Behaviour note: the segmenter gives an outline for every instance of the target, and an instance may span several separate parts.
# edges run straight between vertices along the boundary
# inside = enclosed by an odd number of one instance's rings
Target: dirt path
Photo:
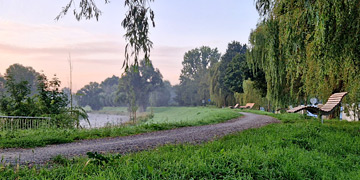
[[[181,143],[199,143],[211,140],[236,132],[251,128],[257,128],[272,123],[280,122],[272,117],[259,115],[248,113],[241,113],[245,116],[222,123],[210,125],[189,127],[180,128],[169,130],[160,131],[124,137],[109,138],[90,140],[83,140],[72,143],[55,145],[51,145],[44,147],[28,149],[0,149],[0,156],[3,160],[2,162],[14,164],[15,162],[23,164],[41,164],[49,161],[53,157],[60,154],[67,157],[71,157],[85,154],[90,151],[103,152],[111,152],[122,153],[133,152],[153,148],[159,145]]]

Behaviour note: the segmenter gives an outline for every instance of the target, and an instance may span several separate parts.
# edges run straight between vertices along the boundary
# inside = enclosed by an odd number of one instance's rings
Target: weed
[[[53,157],[52,160],[54,163],[62,165],[68,165],[70,162],[68,159],[61,155],[57,155]]]

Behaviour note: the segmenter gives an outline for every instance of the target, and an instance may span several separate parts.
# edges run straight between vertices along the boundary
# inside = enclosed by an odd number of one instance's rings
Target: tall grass
[[[39,169],[26,167],[20,168],[12,167],[0,168],[0,176],[9,179],[114,179],[360,179],[360,140],[359,123],[332,121],[327,121],[323,124],[315,120],[301,119],[298,114],[298,121],[285,121],[291,123],[279,123],[260,128],[247,130],[236,134],[227,136],[219,140],[199,145],[170,145],[147,151],[125,155],[90,156],[92,158],[76,158],[71,160],[58,157],[54,159],[56,163],[49,165],[53,168],[43,167]],[[283,118],[289,115],[277,115]]]
[[[172,107],[168,107],[166,108],[154,108],[155,113],[154,120],[140,122],[137,124],[129,124],[118,126],[112,126],[95,129],[59,129],[53,128],[30,130],[6,131],[0,132],[0,148],[15,148],[19,147],[26,148],[44,146],[50,144],[55,144],[72,142],[76,140],[87,139],[93,139],[107,137],[125,136],[161,130],[171,129],[181,127],[201,125],[217,123],[236,118],[240,116],[240,114],[230,109],[223,109],[195,107],[190,108]],[[160,117],[169,117],[167,121],[163,121],[156,119],[158,113]],[[189,112],[199,114],[192,117],[187,116]],[[176,117],[177,120],[171,121],[171,119]],[[171,114],[176,112],[176,116]]]

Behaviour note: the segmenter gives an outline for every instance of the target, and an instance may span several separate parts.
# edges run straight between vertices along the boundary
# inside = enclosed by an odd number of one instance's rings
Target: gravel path
[[[8,163],[15,164],[15,162],[22,164],[41,164],[49,161],[53,157],[60,154],[67,157],[71,157],[85,154],[90,151],[94,152],[95,151],[104,153],[108,152],[125,153],[138,151],[153,148],[160,145],[182,143],[199,143],[211,140],[229,134],[251,128],[257,128],[272,123],[280,122],[272,117],[247,113],[241,113],[245,116],[240,117],[240,118],[217,124],[201,126],[187,127],[141,134],[137,135],[121,137],[90,140],[83,140],[72,143],[55,145],[51,145],[44,147],[28,149],[0,149],[0,157],[3,159],[1,163]]]

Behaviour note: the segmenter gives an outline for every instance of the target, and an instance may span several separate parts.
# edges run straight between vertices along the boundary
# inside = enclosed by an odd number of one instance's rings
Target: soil
[[[280,121],[268,116],[258,115],[250,113],[241,113],[245,116],[222,123],[202,126],[187,127],[141,134],[131,136],[108,138],[89,140],[81,140],[76,142],[64,144],[52,145],[37,148],[25,149],[16,148],[6,149],[0,149],[0,156],[2,159],[2,163],[9,164],[15,164],[17,163],[26,165],[43,164],[50,161],[54,156],[61,155],[70,158],[76,156],[86,155],[87,152],[112,153],[120,153],[122,154],[155,148],[155,147],[167,144],[172,144],[187,143],[196,144],[217,139],[226,135],[252,128],[257,128],[272,123],[278,123]]]

